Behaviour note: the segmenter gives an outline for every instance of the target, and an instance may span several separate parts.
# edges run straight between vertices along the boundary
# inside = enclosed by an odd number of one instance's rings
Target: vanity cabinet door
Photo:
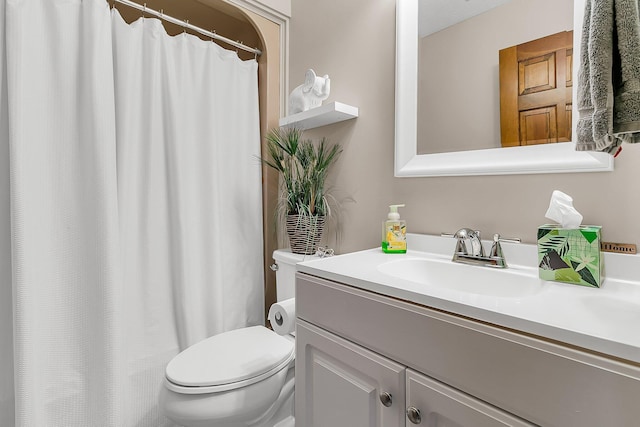
[[[405,367],[366,349],[298,319],[296,327],[296,373],[295,410],[296,425],[307,427],[399,427],[405,425]]]
[[[412,427],[417,424],[428,427],[530,427],[534,425],[446,385],[412,370],[407,368],[406,381],[407,427]]]

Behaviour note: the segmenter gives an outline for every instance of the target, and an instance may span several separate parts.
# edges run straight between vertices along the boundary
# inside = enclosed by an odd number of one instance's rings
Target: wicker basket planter
[[[323,233],[325,224],[325,216],[294,215],[287,215],[286,222],[286,228],[289,239],[292,253],[310,255],[315,254]]]

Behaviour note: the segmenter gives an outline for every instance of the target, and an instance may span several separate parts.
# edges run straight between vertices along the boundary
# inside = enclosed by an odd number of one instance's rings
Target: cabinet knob
[[[382,392],[379,397],[382,404],[386,407],[390,407],[392,404],[392,396],[390,393],[386,392]]]
[[[421,420],[421,415],[420,410],[412,406],[410,406],[406,411],[408,419],[414,424],[420,424],[422,419]]]

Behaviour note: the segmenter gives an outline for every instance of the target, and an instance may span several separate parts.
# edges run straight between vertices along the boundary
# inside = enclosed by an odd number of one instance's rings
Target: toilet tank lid
[[[288,249],[278,249],[273,252],[273,259],[277,262],[287,263],[293,265],[294,265],[300,262],[312,260],[320,258],[315,255],[311,255],[297,254],[293,253]]]
[[[171,360],[167,366],[165,373],[168,380],[175,384],[183,386],[202,387],[230,384],[250,379],[265,373],[290,359],[294,349],[294,344],[289,340],[262,326],[254,326],[226,332],[206,339],[187,348]]]

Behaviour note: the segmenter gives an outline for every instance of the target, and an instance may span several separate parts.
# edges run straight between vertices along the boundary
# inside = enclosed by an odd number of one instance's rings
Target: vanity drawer
[[[640,367],[508,330],[308,275],[297,273],[296,310],[298,317],[381,354],[475,397],[539,425],[563,427],[572,426],[636,426],[640,417]]]
[[[406,404],[408,408],[415,408],[419,410],[423,420],[437,420],[437,425],[450,426],[497,427],[533,427],[535,426],[516,417],[432,379],[410,369],[407,369],[406,378]]]

